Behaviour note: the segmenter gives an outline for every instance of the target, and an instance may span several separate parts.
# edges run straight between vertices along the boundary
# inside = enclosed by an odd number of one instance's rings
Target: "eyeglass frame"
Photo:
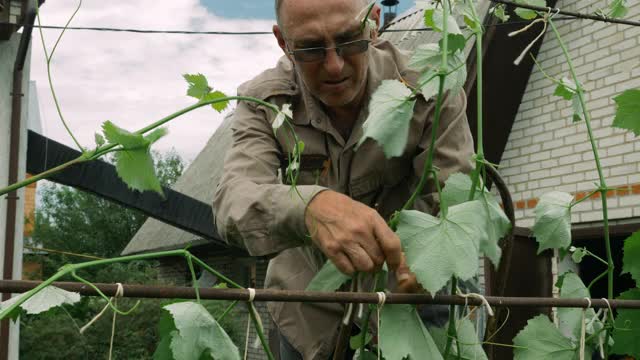
[[[307,63],[316,63],[322,61],[326,58],[328,50],[335,50],[338,56],[343,57],[344,47],[350,45],[358,43],[365,43],[362,50],[345,56],[350,56],[364,53],[368,50],[369,44],[373,41],[370,39],[359,39],[337,44],[332,47],[316,47],[297,49],[293,50],[289,50],[287,45],[288,53],[296,60],[300,62]],[[295,55],[313,50],[323,50],[323,55],[317,59],[313,60],[303,60]]]

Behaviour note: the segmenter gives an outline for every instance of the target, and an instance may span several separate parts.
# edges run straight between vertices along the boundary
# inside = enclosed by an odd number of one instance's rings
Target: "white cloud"
[[[53,81],[65,118],[83,146],[93,146],[93,133],[98,131],[103,120],[111,120],[128,130],[135,130],[193,103],[186,95],[187,86],[181,75],[185,73],[202,73],[207,76],[212,86],[231,95],[236,93],[237,86],[274,64],[282,53],[272,35],[239,36],[143,34],[70,30],[65,33],[52,61]],[[221,18],[208,11],[197,0],[169,1],[136,0],[132,1],[117,0],[106,2],[86,1],[70,26],[194,30],[249,31],[270,31],[273,22],[265,20],[233,20]],[[155,145],[162,152],[174,147],[186,159],[193,159],[218,127],[224,116],[207,107],[188,114],[169,124],[170,134]],[[47,82],[45,62],[39,32],[34,29],[31,78],[37,81],[43,121],[47,136],[69,145],[74,145],[58,118]],[[41,10],[42,25],[63,25],[73,13],[77,1],[62,0],[46,3]],[[49,51],[60,31],[55,30],[43,30]]]

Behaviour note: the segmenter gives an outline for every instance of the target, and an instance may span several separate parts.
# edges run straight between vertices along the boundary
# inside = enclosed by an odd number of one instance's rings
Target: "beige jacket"
[[[284,56],[273,69],[269,69],[239,88],[238,94],[255,97],[277,105],[293,104],[293,125],[298,136],[305,143],[298,188],[305,202],[280,180],[287,153],[291,151],[293,142],[284,127],[275,136],[271,125],[276,115],[266,107],[247,102],[238,102],[232,125],[233,142],[225,160],[224,171],[213,203],[217,229],[225,240],[245,247],[252,256],[274,256],[269,263],[265,288],[303,290],[324,262],[323,256],[310,242],[304,220],[305,206],[317,193],[325,189],[332,189],[377,209],[386,219],[408,199],[421,174],[429,144],[434,111],[434,101],[420,97],[415,106],[405,153],[401,157],[386,159],[380,146],[369,138],[354,152],[354,148],[362,135],[362,126],[367,116],[368,103],[363,106],[350,137],[345,140],[333,126],[318,101],[311,96],[297,77],[290,61]],[[343,308],[337,304],[268,303],[268,309],[280,331],[305,359],[327,359],[333,351]],[[473,143],[465,114],[466,100],[464,93],[446,96],[437,140],[434,163],[440,170],[440,181],[455,172],[469,172]],[[408,58],[387,41],[377,41],[368,50],[369,62],[367,100],[384,79],[397,79],[401,77],[414,84],[418,74],[406,68]],[[433,183],[429,185],[416,205],[417,209],[431,212],[436,206]]]

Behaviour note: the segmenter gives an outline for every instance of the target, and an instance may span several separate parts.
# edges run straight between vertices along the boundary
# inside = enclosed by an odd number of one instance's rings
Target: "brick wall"
[[[555,22],[573,58],[577,74],[586,91],[587,105],[591,114],[594,133],[598,140],[599,152],[608,185],[621,188],[607,193],[610,219],[640,217],[640,140],[631,133],[611,127],[615,112],[614,96],[627,89],[640,87],[640,28],[623,25],[615,25],[587,20],[572,20]],[[519,226],[531,227],[535,216],[533,210],[540,195],[553,190],[569,192],[581,199],[592,191],[598,178],[584,122],[572,123],[571,102],[552,95],[556,86],[538,69],[534,69],[514,123],[500,166],[512,193],[516,208],[516,216]],[[568,66],[552,31],[548,30],[537,60],[549,76],[560,78],[569,76]],[[600,199],[595,196],[574,207],[572,222],[578,223],[602,220]],[[557,3],[563,10],[590,13],[607,6],[608,1],[580,0],[568,0]],[[627,18],[638,18],[640,14],[640,2],[629,2],[630,8]]]

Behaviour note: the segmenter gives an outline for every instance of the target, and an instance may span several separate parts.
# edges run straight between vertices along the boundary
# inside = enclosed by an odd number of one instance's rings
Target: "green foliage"
[[[640,341],[638,341],[638,334],[640,331],[640,310],[636,309],[617,309],[618,314],[615,320],[613,335],[614,344],[612,350],[613,354],[627,355],[632,356],[635,358],[640,358]],[[636,288],[622,293],[619,298],[623,300],[640,300],[640,289]]]
[[[506,5],[502,4],[497,4],[496,6],[492,8],[493,15],[503,22],[507,22],[508,21],[510,17],[506,12]]]
[[[189,86],[186,94],[199,100],[199,102],[206,102],[227,97],[227,95],[220,91],[215,91],[209,86],[208,81],[204,75],[200,74],[184,74],[183,76]],[[229,101],[220,101],[212,104],[212,108],[220,113],[228,107]]]
[[[487,357],[478,338],[474,325],[470,320],[465,318],[460,321],[456,326],[457,340],[453,340],[451,351],[446,360],[453,360],[457,359],[468,360],[486,360]],[[441,353],[444,353],[446,347],[447,337],[447,330],[449,325],[448,324],[441,328],[429,328],[429,332],[432,334],[433,338]],[[456,342],[459,342],[461,352],[459,357]]]
[[[579,308],[558,308],[559,330],[566,336],[570,338],[574,341],[579,341],[582,322],[582,317],[583,309]],[[568,272],[561,276],[560,298],[591,298],[589,291],[576,273]],[[587,309],[585,318],[588,323],[594,318],[596,312],[592,309]],[[594,327],[600,329],[603,327],[599,320],[593,320],[596,325],[587,330],[587,335],[591,335],[594,331]]]
[[[352,350],[356,350],[360,349],[363,344],[362,343],[362,333],[358,333],[350,338],[350,347]],[[364,340],[364,345],[368,344],[371,340],[372,340],[373,336],[370,332],[367,332],[366,335],[365,342]]]
[[[409,67],[422,73],[418,81],[418,88],[426,100],[438,94],[439,87],[439,83],[437,75],[440,69],[442,57],[441,47],[437,44],[423,44],[417,47],[409,62]],[[449,55],[447,59],[448,74],[445,80],[444,87],[444,91],[459,91],[463,87],[467,77],[465,57],[461,50]]]
[[[568,338],[564,337],[549,319],[544,315],[540,315],[528,321],[524,329],[520,331],[514,339],[514,344],[516,347],[514,350],[514,360],[536,360],[543,359],[566,360],[573,360],[577,355],[578,350],[571,342]]]
[[[624,241],[624,245],[623,266],[622,274],[629,273],[636,283],[636,284],[640,284],[640,231],[633,234]]]
[[[522,8],[516,8],[515,13],[521,18],[528,20],[534,19],[537,15],[536,11]],[[516,0],[516,3],[535,6],[542,7],[546,7],[546,0]]]
[[[621,94],[613,98],[616,103],[616,114],[613,123],[613,127],[615,127],[631,131],[637,136],[640,135],[640,89],[631,89],[625,91]]]
[[[628,13],[628,9],[626,5],[627,0],[613,0],[609,6],[607,11],[606,16],[612,18],[621,18],[625,17]]]
[[[372,138],[382,147],[386,157],[388,158],[400,156],[404,153],[407,142],[410,122],[413,116],[413,109],[416,101],[411,99],[411,91],[399,81],[395,80],[384,80],[374,93],[370,101],[369,111],[369,115],[363,126],[363,135],[358,144],[359,147],[367,138]]]
[[[21,308],[28,314],[38,314],[46,311],[54,307],[60,306],[64,304],[74,304],[80,301],[80,293],[70,292],[51,285],[44,288],[19,306]],[[25,293],[23,294],[12,298],[4,302],[0,303],[0,310],[7,308],[16,302],[29,293]]]
[[[352,277],[342,273],[330,260],[327,260],[325,264],[315,276],[306,288],[307,291],[322,291],[331,292],[335,291],[343,284]]]
[[[571,242],[571,204],[573,196],[567,193],[553,191],[542,195],[535,209],[536,220],[533,228],[533,232],[539,245],[538,254],[546,249],[565,248],[569,246]]]
[[[390,304],[383,307],[381,311],[380,320],[380,327],[379,334],[381,341],[379,345],[386,360],[401,360],[406,358],[413,359],[427,359],[434,360],[443,359],[434,341],[422,322],[416,311],[415,307],[410,305]]]
[[[163,196],[163,194],[160,182],[156,175],[153,160],[150,149],[151,145],[167,133],[167,129],[159,128],[144,136],[140,134],[130,132],[118,127],[108,120],[102,125],[104,135],[110,144],[120,145],[123,149],[115,153],[116,169],[119,177],[132,189],[140,191],[151,190],[156,192]]]
[[[478,270],[479,244],[488,237],[486,218],[480,215],[484,211],[482,202],[476,200],[450,207],[446,218],[440,219],[418,211],[402,211],[399,215],[397,233],[400,238],[406,256],[407,264],[416,275],[418,281],[427,291],[434,294],[444,286],[453,275],[465,281],[475,276]]]
[[[584,115],[584,110],[581,103],[579,98],[578,91],[583,91],[575,82],[568,78],[564,78],[559,81],[553,95],[561,97],[567,100],[571,101],[572,105],[573,113],[573,121],[576,122],[582,120]]]
[[[97,133],[95,133],[94,136],[96,145],[99,147],[104,145],[105,144],[105,140],[103,136],[101,134]]]
[[[208,358],[219,360],[240,360],[238,348],[220,325],[203,306],[195,302],[178,302],[163,307],[171,314],[173,320],[170,327],[166,321],[161,324],[161,330],[164,332],[160,347],[166,346],[168,335],[171,339],[170,348],[174,359],[179,360],[201,359]]]
[[[444,11],[442,7],[436,7],[432,3],[424,10],[424,22],[426,26],[432,28],[438,32],[442,32],[444,27]],[[455,19],[451,14],[447,18],[447,33],[457,35],[461,35],[462,33]]]
[[[584,248],[577,248],[573,251],[572,256],[572,260],[576,263],[580,263],[584,257],[585,256],[587,255],[586,249]]]
[[[498,203],[493,195],[484,188],[479,187],[474,194],[474,200],[481,200],[484,209],[483,213],[485,217],[489,219],[486,226],[488,236],[480,242],[480,249],[492,262],[497,267],[501,256],[501,249],[498,244],[500,239],[511,229],[511,223]],[[460,204],[467,201],[471,195],[472,181],[469,176],[461,173],[456,173],[449,176],[442,192],[443,203],[449,206]]]

